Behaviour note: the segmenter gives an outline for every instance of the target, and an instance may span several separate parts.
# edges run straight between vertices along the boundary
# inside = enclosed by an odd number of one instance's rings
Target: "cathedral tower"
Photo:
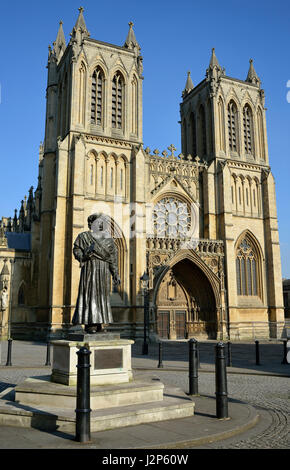
[[[247,76],[244,81],[227,76],[224,69],[220,65],[213,48],[205,79],[194,87],[192,80],[188,75],[181,105],[182,147],[183,153],[199,157],[207,162],[207,168],[203,173],[203,237],[211,239],[222,239],[225,244],[225,269],[228,310],[228,319],[232,333],[238,332],[241,326],[250,329],[269,322],[269,328],[282,328],[284,319],[281,274],[280,248],[279,244],[274,179],[270,169],[267,142],[264,91],[251,59]]]
[[[39,300],[38,321],[48,322],[56,330],[71,320],[75,303],[80,272],[78,263],[72,257],[72,245],[78,234],[87,229],[87,217],[95,212],[104,212],[109,216],[114,232],[118,233],[117,240],[122,284],[119,292],[114,294],[112,302],[121,307],[126,304],[130,296],[136,297],[139,286],[130,284],[130,273],[137,265],[132,244],[139,242],[131,239],[130,216],[136,200],[144,202],[144,163],[138,152],[142,143],[142,58],[139,45],[134,34],[133,23],[129,22],[129,31],[123,46],[118,46],[92,39],[87,28],[81,7],[76,23],[70,35],[70,42],[66,44],[61,21],[56,39],[49,51],[48,61],[47,104],[42,177],[42,205],[40,217],[40,248],[38,296]],[[139,268],[140,273],[144,268],[141,261]]]

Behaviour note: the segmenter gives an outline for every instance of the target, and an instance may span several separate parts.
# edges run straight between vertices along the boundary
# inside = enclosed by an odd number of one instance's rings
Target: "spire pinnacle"
[[[188,71],[187,74],[187,79],[186,83],[185,88],[183,91],[182,95],[183,97],[189,93],[190,93],[191,89],[192,91],[194,87],[190,74],[190,71]]]
[[[88,37],[91,35],[90,34],[87,29],[83,14],[84,10],[84,9],[82,6],[78,8],[79,12],[79,14],[75,25],[71,34],[71,36],[76,37],[76,33],[80,33],[82,37]]]
[[[53,44],[53,50],[59,62],[63,54],[66,47],[66,43],[65,39],[62,24],[63,26],[63,22],[61,20],[59,23],[59,27],[56,39],[54,43]]]
[[[212,52],[210,61],[209,65],[209,69],[213,70],[215,67],[220,71],[222,71],[222,67],[220,65],[215,53],[215,48],[212,48]]]
[[[133,28],[134,23],[131,20],[128,24],[129,26],[129,30],[124,46],[125,47],[129,49],[134,49],[136,46],[139,50],[140,48],[140,47],[136,39],[135,34]]]
[[[253,63],[253,59],[250,59],[250,64],[248,74],[246,80],[246,82],[252,83],[256,85],[260,86],[261,82],[255,70]]]
[[[206,71],[206,79],[209,83],[210,89],[210,96],[215,96],[216,93],[219,85],[220,77],[224,75],[225,75],[225,69],[221,67],[216,56],[215,52],[215,48],[212,48],[211,58],[210,61],[208,69]]]
[[[80,28],[84,31],[88,31],[87,30],[83,14],[84,10],[83,6],[78,8],[79,12],[79,15],[77,19],[77,21],[75,27],[76,29]]]

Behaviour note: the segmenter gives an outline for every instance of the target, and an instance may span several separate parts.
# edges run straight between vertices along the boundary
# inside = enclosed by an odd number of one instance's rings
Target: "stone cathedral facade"
[[[143,74],[142,55],[131,24],[124,46],[117,46],[90,38],[81,8],[67,45],[61,22],[56,39],[49,51],[46,100],[45,138],[39,154],[39,176],[36,191],[32,187],[13,218],[2,218],[0,240],[1,337],[30,338],[63,337],[71,323],[77,296],[80,268],[72,253],[73,243],[79,233],[87,230],[87,217],[97,211],[106,214],[109,227],[117,245],[121,285],[111,293],[114,321],[110,328],[119,330],[123,336],[135,338],[143,335],[144,299],[140,278],[146,272],[149,277],[149,326],[151,339],[162,338],[177,339],[194,337],[215,339],[280,338],[285,324],[284,317],[279,239],[278,234],[274,179],[270,169],[267,143],[264,92],[251,60],[246,81],[229,77],[219,64],[214,49],[203,81],[194,86],[189,72],[180,106],[182,153],[178,155],[172,143],[166,150],[150,149],[143,144],[142,127],[142,94]]]

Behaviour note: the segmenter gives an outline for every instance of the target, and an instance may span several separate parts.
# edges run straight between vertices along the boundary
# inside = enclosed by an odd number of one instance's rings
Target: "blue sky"
[[[215,47],[217,57],[229,76],[245,80],[247,75],[250,57],[254,59],[254,66],[262,82],[266,97],[268,142],[271,168],[275,178],[283,277],[290,277],[290,244],[289,189],[290,185],[289,142],[290,102],[286,101],[288,91],[290,100],[290,74],[289,47],[290,1],[214,1],[198,2],[191,0],[120,1],[112,0],[108,2],[90,1],[58,1],[42,2],[28,1],[5,2],[1,7],[1,50],[0,159],[1,163],[0,216],[13,216],[15,208],[19,209],[21,201],[31,185],[37,186],[38,147],[44,136],[46,79],[48,46],[55,40],[60,19],[62,22],[67,42],[78,15],[78,7],[83,6],[87,26],[92,38],[123,46],[128,30],[128,22],[133,20],[136,37],[142,49],[144,69],[144,89],[143,134],[145,147],[158,148],[161,152],[173,143],[180,153],[179,105],[186,80],[187,70],[191,71],[192,79],[195,85],[203,79],[210,59],[211,49]]]

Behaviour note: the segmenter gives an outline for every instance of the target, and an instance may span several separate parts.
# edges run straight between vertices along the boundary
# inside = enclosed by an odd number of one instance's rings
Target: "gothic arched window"
[[[183,148],[182,150],[184,155],[186,156],[188,154],[187,143],[187,125],[186,120],[184,117],[182,124],[183,143]]]
[[[85,123],[85,117],[86,97],[86,68],[83,62],[82,62],[79,69],[79,91],[78,89],[79,94],[78,99],[79,103],[78,116],[78,123],[82,124],[83,126]]]
[[[122,129],[124,122],[124,79],[121,73],[117,71],[114,76],[112,82],[112,127],[118,129]]]
[[[95,70],[92,76],[91,100],[91,122],[98,125],[103,125],[104,107],[104,74],[102,69],[98,66]]]
[[[243,117],[244,139],[244,145],[245,153],[249,155],[254,155],[253,134],[253,116],[252,111],[249,105],[245,105],[245,106],[243,110]]]
[[[262,112],[260,108],[258,108],[257,118],[258,126],[258,130],[259,150],[260,159],[265,160],[265,141],[264,137],[263,120]]]
[[[192,150],[192,156],[195,157],[196,157],[197,153],[196,138],[196,121],[194,113],[191,113],[190,119],[191,131]]]
[[[234,101],[232,99],[228,105],[228,127],[229,147],[230,151],[237,152],[238,150],[238,114],[237,107]]]
[[[236,264],[237,286],[237,294],[241,296],[260,296],[260,292],[258,274],[258,263],[259,259],[257,251],[254,246],[253,242],[246,235],[241,241],[238,246],[236,254]]]
[[[186,237],[191,227],[191,214],[189,204],[174,197],[165,197],[157,202],[153,210],[153,218],[154,232],[157,237]]]
[[[224,134],[225,136],[224,127],[225,129],[224,116],[224,107],[223,102],[221,97],[220,96],[218,103],[218,111],[219,131],[219,139],[220,149],[221,151],[225,151],[225,139]]]
[[[203,105],[201,105],[199,109],[199,139],[200,143],[199,144],[200,152],[200,156],[205,156],[207,151],[206,142],[207,138],[206,133],[206,125],[205,110]]]
[[[133,134],[137,134],[138,132],[138,83],[136,78],[134,75],[132,82],[132,115],[131,120],[132,118],[132,124],[131,122],[132,127],[131,130]]]

